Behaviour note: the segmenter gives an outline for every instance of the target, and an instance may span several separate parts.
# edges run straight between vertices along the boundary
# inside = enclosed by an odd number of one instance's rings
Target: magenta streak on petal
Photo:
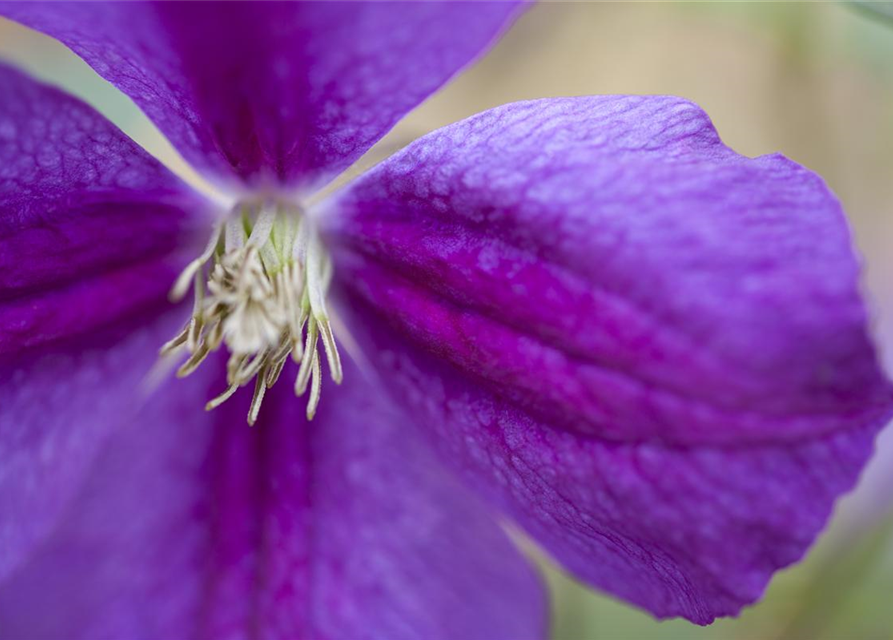
[[[351,638],[542,638],[546,630],[544,603],[538,580],[475,499],[448,478],[405,421],[348,361],[344,385],[329,390],[312,424],[305,421],[301,402],[295,399],[287,385],[278,385],[266,400],[257,425],[249,431],[242,425],[247,408],[247,393],[226,409],[226,426],[219,422],[208,470],[213,485],[212,574],[207,574],[203,638],[234,634],[239,627],[253,629],[259,637]],[[296,368],[289,366],[283,375],[293,377]]]
[[[416,344],[449,361],[496,394],[550,425],[614,441],[661,441],[678,445],[791,440],[875,421],[890,408],[891,391],[880,372],[865,330],[865,313],[857,288],[858,267],[840,206],[817,176],[781,157],[743,158],[723,146],[705,113],[677,97],[604,97],[545,100],[502,107],[430,134],[363,176],[327,206],[328,237],[337,255],[336,269],[355,294],[385,310],[386,321]]]
[[[150,315],[162,305],[179,268],[188,261],[188,255],[180,260],[168,259],[116,269],[64,288],[49,290],[36,295],[10,301],[0,302],[0,357],[62,338],[103,331],[115,319],[126,318],[141,314]],[[167,341],[168,335],[158,346]]]
[[[157,358],[158,348],[177,327],[158,314],[175,267],[183,261],[177,253],[208,220],[204,202],[94,110],[54,89],[32,81],[8,67],[0,66],[0,459],[0,579],[16,569],[45,538],[79,488],[105,438],[138,406],[140,385]]]
[[[183,529],[199,528],[207,538],[200,570],[202,581],[197,618],[183,622],[195,626],[194,634],[203,638],[232,637],[310,637],[310,550],[308,542],[313,522],[309,489],[311,469],[305,426],[296,400],[283,404],[268,396],[260,422],[249,430],[245,422],[250,394],[244,391],[210,415],[211,438],[206,456],[200,467],[200,480],[205,486],[202,510],[194,522],[183,523]],[[225,381],[218,373],[214,385],[209,385],[196,400],[205,400],[225,389]],[[288,409],[298,418],[294,423],[288,422]],[[216,358],[212,365],[224,366],[223,358]],[[189,574],[197,569],[187,567],[182,572]]]
[[[332,389],[312,424],[303,419],[303,406],[284,384],[274,389],[253,429],[244,426],[247,393],[213,413],[204,412],[199,401],[215,387],[204,373],[165,385],[137,418],[115,435],[68,514],[44,548],[0,588],[0,624],[10,634],[71,637],[312,638],[536,639],[546,636],[545,603],[539,581],[481,505],[444,471],[405,421],[349,362],[344,386]]]
[[[209,205],[93,109],[58,91],[37,83],[7,67],[0,67],[0,290],[0,356],[49,341],[94,330],[121,317],[141,313],[162,302],[185,256],[180,252],[210,228]]]
[[[0,197],[0,233],[0,300],[7,300],[74,283],[81,279],[140,262],[161,261],[180,246],[189,245],[193,234],[200,229],[210,235],[210,221],[200,214],[203,206],[199,200],[190,201],[185,196],[177,206],[165,201],[164,193],[129,193],[125,190],[93,194],[98,185],[68,185],[69,189],[57,199],[36,187],[28,200],[15,198],[23,192],[19,185],[13,184]],[[181,196],[190,195],[184,189]],[[62,178],[56,173],[54,180]]]
[[[800,559],[825,525],[836,497],[851,489],[872,450],[873,438],[889,417],[873,423],[853,422],[851,428],[822,436],[761,444],[669,446],[658,443],[614,443],[555,428],[551,422],[536,420],[453,365],[394,332],[381,310],[355,298],[340,311],[394,399],[410,410],[438,448],[442,458],[532,535],[558,562],[582,580],[662,617],[681,616],[703,625],[720,616],[737,615],[742,607],[758,600],[774,572]]]
[[[354,162],[401,118],[484,50],[521,7],[517,2],[435,2],[417,3],[363,2],[127,3],[0,3],[0,13],[59,39],[137,103],[193,165],[224,182],[235,178],[252,183],[274,181],[305,186],[330,178]]]

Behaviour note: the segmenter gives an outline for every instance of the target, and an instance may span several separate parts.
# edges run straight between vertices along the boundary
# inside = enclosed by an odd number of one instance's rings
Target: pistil
[[[342,378],[342,368],[326,306],[326,296],[332,275],[332,264],[310,222],[297,211],[276,203],[240,204],[228,220],[215,228],[202,254],[188,265],[179,276],[171,292],[172,300],[182,299],[192,285],[194,296],[193,314],[181,332],[161,348],[162,355],[183,351],[189,354],[176,373],[180,378],[191,374],[210,353],[225,345],[230,354],[227,366],[227,389],[206,404],[207,411],[220,406],[240,388],[255,380],[255,389],[248,416],[249,425],[256,422],[266,390],[277,382],[290,355],[299,366],[294,386],[296,395],[301,396],[310,388],[307,410],[307,419],[312,419],[319,404],[321,385],[321,369],[318,345],[321,339],[331,377],[338,384]]]

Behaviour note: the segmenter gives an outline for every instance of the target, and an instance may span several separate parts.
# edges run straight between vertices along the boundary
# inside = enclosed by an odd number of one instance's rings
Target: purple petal
[[[204,509],[202,487],[193,481],[195,463],[205,453],[210,434],[200,406],[210,370],[200,371],[185,381],[176,381],[152,398],[141,398],[138,380],[127,379],[128,368],[122,365],[123,384],[106,394],[86,385],[70,394],[75,404],[69,408],[53,402],[43,412],[45,420],[70,421],[71,438],[87,438],[90,424],[101,423],[114,433],[99,456],[90,455],[90,472],[75,488],[64,519],[53,528],[52,534],[0,588],[0,625],[10,638],[187,638],[180,624],[204,578],[192,565],[201,559],[199,534],[185,526],[170,526],[188,521]],[[131,404],[142,400],[138,418],[130,411],[94,413],[91,403]],[[61,379],[48,387],[54,396],[66,395]],[[61,485],[65,478],[63,473],[49,469],[43,471]],[[148,350],[157,355],[157,341],[144,338]],[[2,522],[9,522],[11,514],[4,504]],[[74,449],[69,457],[78,460],[83,453]],[[16,527],[26,527],[26,521],[15,519]],[[105,358],[118,355],[112,350]]]
[[[483,50],[518,10],[518,2],[449,3],[327,2],[159,3],[31,3],[0,3],[0,13],[61,40],[138,104],[195,167],[224,180],[237,177],[252,183],[271,181],[308,184],[326,179],[350,165],[407,113]]]
[[[97,454],[112,431],[124,423],[141,399],[147,374],[157,358],[158,347],[174,333],[182,319],[178,313],[176,318],[139,320],[104,327],[101,334],[67,343],[54,342],[54,350],[46,352],[26,352],[11,360],[6,356],[0,365],[0,456],[4,462],[0,469],[0,580],[14,572],[45,539],[78,491]]]
[[[33,82],[7,67],[0,66],[0,458],[4,460],[0,474],[0,577],[7,575],[44,536],[78,488],[80,479],[116,420],[123,420],[134,401],[136,389],[156,358],[158,348],[176,328],[168,322],[152,329],[157,308],[164,300],[177,261],[173,253],[191,234],[190,228],[205,221],[192,214],[204,204],[160,165],[93,110],[55,90]]]
[[[840,206],[817,176],[779,156],[745,159],[723,146],[704,112],[677,98],[603,97],[550,100],[504,106],[431,134],[376,168],[328,205],[327,230],[356,337],[372,333],[370,356],[399,395],[420,416],[448,455],[576,574],[661,616],[680,615],[701,623],[757,600],[773,571],[798,559],[821,530],[836,497],[851,487],[870,452],[873,436],[891,413],[891,389],[880,372],[865,329],[865,312],[857,289],[858,269]]]
[[[851,489],[872,450],[872,442],[883,423],[868,424],[795,442],[751,444],[739,447],[706,445],[675,447],[656,442],[613,442],[575,434],[534,419],[515,404],[490,393],[451,366],[413,346],[383,323],[377,325],[370,307],[354,315],[352,324],[375,334],[366,347],[385,355],[378,364],[390,390],[428,429],[440,448],[441,456],[465,475],[466,480],[498,505],[540,543],[560,564],[584,581],[650,611],[660,618],[680,616],[703,625],[720,616],[737,615],[743,606],[758,601],[774,571],[800,560],[826,523],[836,497]]]
[[[745,159],[722,145],[706,115],[696,106],[676,98],[606,97],[560,99],[516,104],[490,111],[430,134],[363,177],[329,207],[328,234],[344,258],[342,277],[358,294],[377,304],[393,323],[495,392],[557,426],[616,441],[653,439],[676,444],[792,440],[873,420],[889,408],[890,390],[880,373],[865,330],[865,312],[857,289],[858,267],[840,205],[817,176],[779,156]]]
[[[329,389],[312,424],[303,420],[303,402],[294,398],[286,383],[274,389],[262,409],[260,423],[251,429],[244,423],[247,397],[236,397],[231,405],[208,414],[201,409],[213,387],[207,377],[170,382],[129,427],[120,431],[102,456],[66,522],[31,563],[0,588],[0,624],[11,636],[229,638],[544,638],[544,598],[537,578],[482,506],[444,472],[408,426],[354,368],[349,366],[344,386]]]
[[[0,66],[0,356],[55,339],[90,332],[115,319],[141,313],[163,300],[183,260],[178,250],[191,243],[198,228],[209,228],[208,205],[131,140],[91,108],[53,88],[36,83],[8,67]]]

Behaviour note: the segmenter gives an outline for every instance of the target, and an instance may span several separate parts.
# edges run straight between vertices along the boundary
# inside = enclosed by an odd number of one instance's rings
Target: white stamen
[[[213,254],[219,242],[220,230],[220,225],[215,225],[214,231],[211,236],[207,245],[200,256],[188,264],[176,281],[169,295],[172,301],[180,301],[188,290],[190,281],[200,270]]]
[[[314,318],[311,317],[308,323],[307,337],[304,349],[304,356],[301,361],[299,371],[295,383],[295,394],[300,396],[305,393],[311,372],[311,366],[316,355],[316,345],[318,337],[318,328]]]
[[[182,345],[186,343],[190,327],[188,323],[176,336],[162,346],[159,353],[161,356],[165,356],[177,350]]]
[[[241,216],[231,218],[227,223],[225,231],[225,251],[229,253],[240,249],[244,246],[246,238],[244,226]]]
[[[318,319],[322,317],[326,317],[325,296],[325,291],[323,288],[322,276],[323,272],[322,267],[323,265],[322,248],[318,238],[314,237],[310,242],[308,248],[306,266],[308,274],[308,290],[310,305],[314,315]]]
[[[269,206],[264,206],[261,211],[252,229],[251,234],[248,239],[248,244],[256,247],[260,247],[266,244],[270,237],[276,217],[276,209]]]
[[[207,356],[210,352],[205,343],[201,343],[195,352],[192,353],[190,357],[177,371],[177,377],[185,377],[195,371],[195,370]]]
[[[319,403],[321,388],[321,373],[318,353],[314,352],[312,358],[311,389],[306,411],[307,420],[312,420],[315,414]]]
[[[195,299],[194,303],[193,314],[189,324],[186,344],[189,351],[194,353],[198,348],[203,326],[202,305],[204,294],[204,284],[201,272],[196,272],[194,279],[194,291]]]
[[[206,411],[209,411],[221,405],[232,396],[239,387],[239,384],[232,384],[227,390],[207,403],[205,407]]]
[[[227,389],[205,405],[208,410],[216,408],[254,378],[255,388],[248,417],[249,425],[256,422],[267,389],[277,382],[290,356],[299,366],[295,382],[295,393],[302,396],[310,385],[306,416],[312,420],[319,404],[321,388],[321,365],[318,344],[322,342],[332,379],[339,384],[343,376],[340,358],[327,311],[325,299],[332,273],[332,264],[311,224],[294,210],[269,202],[261,205],[243,204],[234,209],[232,217],[223,225],[218,225],[203,254],[189,264],[177,280],[171,295],[182,297],[192,279],[195,295],[193,313],[188,323],[178,335],[162,347],[163,355],[184,348],[191,354],[176,372],[181,377],[191,374],[210,353],[225,344],[231,354],[227,364]]]
[[[256,422],[265,393],[267,388],[264,381],[265,376],[263,371],[257,378],[254,393],[250,407],[247,421],[250,426],[253,426]]]
[[[326,320],[319,322],[320,332],[323,342],[332,379],[337,384],[341,384],[343,377],[343,373],[339,354],[330,323]]]

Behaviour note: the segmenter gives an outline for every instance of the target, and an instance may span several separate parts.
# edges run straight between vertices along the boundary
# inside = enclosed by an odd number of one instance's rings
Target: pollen
[[[293,386],[298,397],[310,391],[306,410],[308,419],[312,419],[319,405],[321,386],[320,342],[332,379],[339,384],[342,379],[342,368],[326,305],[326,297],[332,274],[332,263],[311,223],[295,209],[271,201],[258,204],[240,204],[226,221],[216,226],[203,252],[185,268],[176,281],[170,295],[172,300],[181,300],[192,287],[194,295],[193,313],[183,329],[160,349],[162,355],[185,352],[188,356],[176,372],[179,377],[188,376],[213,352],[224,346],[228,350],[227,377],[228,388],[206,404],[207,411],[220,406],[240,388],[254,381],[254,392],[247,420],[252,425],[256,422],[266,391],[277,382],[289,357],[300,366]]]

